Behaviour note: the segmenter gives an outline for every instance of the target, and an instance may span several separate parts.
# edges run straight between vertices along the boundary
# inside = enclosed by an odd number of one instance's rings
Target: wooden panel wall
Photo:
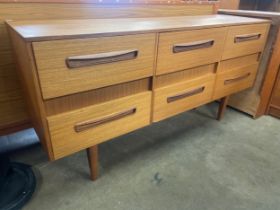
[[[29,117],[26,110],[19,81],[15,69],[15,63],[12,54],[11,46],[4,22],[6,20],[41,19],[78,19],[101,18],[124,17],[138,17],[161,16],[197,15],[213,14],[215,8],[215,4],[206,2],[202,3],[182,3],[182,1],[175,0],[168,4],[164,3],[158,4],[159,1],[154,0],[147,4],[139,4],[140,0],[136,3],[124,4],[116,4],[112,5],[107,2],[103,4],[94,4],[91,2],[99,2],[96,0],[82,0],[78,5],[77,0],[47,0],[43,3],[37,3],[43,1],[37,0],[18,0],[17,3],[9,3],[9,0],[0,0],[0,85],[0,135],[19,128],[30,126],[29,121]]]
[[[222,9],[238,9],[239,7],[240,0],[220,0],[220,4],[219,8]]]

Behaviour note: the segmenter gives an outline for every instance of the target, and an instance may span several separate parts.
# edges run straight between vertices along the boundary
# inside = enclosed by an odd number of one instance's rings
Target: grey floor
[[[255,120],[243,114],[229,108],[223,121],[219,122],[213,119],[218,104],[212,104],[201,108],[188,112],[121,137],[100,146],[100,178],[92,183],[88,178],[88,168],[86,155],[84,151],[54,162],[47,162],[46,156],[38,145],[12,153],[12,159],[33,165],[38,181],[37,189],[32,199],[24,209],[37,210],[75,210],[79,209],[118,210],[182,210],[186,209],[195,210],[249,210],[280,210],[280,120],[268,116]],[[25,132],[25,138],[36,139],[32,130]],[[20,139],[23,135],[17,134]]]

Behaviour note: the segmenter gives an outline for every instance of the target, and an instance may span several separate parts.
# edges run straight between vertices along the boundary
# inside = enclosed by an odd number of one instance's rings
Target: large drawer
[[[224,60],[236,57],[257,53],[262,51],[265,45],[270,24],[254,24],[256,25],[251,25],[235,26],[229,27],[229,29],[225,45],[224,54],[223,52],[222,60]]]
[[[143,34],[141,35],[132,35],[96,38],[67,40],[62,40],[38,42],[33,43],[33,45],[43,97],[46,99],[94,89],[125,82],[147,77],[153,75],[153,70],[155,42],[155,34]]]
[[[62,157],[81,150],[103,142],[147,125],[150,124],[151,102],[151,92],[147,91],[134,95],[125,97],[104,103],[83,108],[73,111],[48,117],[47,120],[55,159]]]
[[[208,102],[212,99],[213,88],[214,88],[215,75],[209,75],[205,76],[168,86],[156,89],[154,93],[153,121],[156,122],[164,119],[199,106],[204,104]]]
[[[160,33],[159,38],[158,55],[156,73],[158,75],[172,72],[206,64],[214,63],[219,61],[221,57],[226,34],[227,28],[223,27],[224,28],[218,28],[188,31],[174,32]]]
[[[216,83],[214,92],[213,99],[218,99],[232,94],[241,91],[250,87],[253,86],[255,80],[258,67],[258,63],[254,63],[256,64],[252,64],[245,66],[241,67],[220,72],[217,75]]]

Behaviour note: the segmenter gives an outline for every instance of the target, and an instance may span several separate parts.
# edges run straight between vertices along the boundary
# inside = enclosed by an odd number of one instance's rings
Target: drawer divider
[[[106,123],[120,119],[125,117],[131,115],[135,114],[137,110],[136,108],[132,108],[128,110],[127,110],[117,113],[112,114],[99,119],[95,119],[79,123],[77,123],[74,127],[75,132],[79,133],[80,132],[96,127]]]

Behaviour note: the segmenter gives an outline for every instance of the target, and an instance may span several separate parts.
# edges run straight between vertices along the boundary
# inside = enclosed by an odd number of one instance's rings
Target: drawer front
[[[229,27],[229,29],[226,41],[225,46],[224,52],[222,58],[224,60],[236,57],[257,53],[262,51],[265,45],[269,28],[269,24],[258,24],[254,25],[250,25],[236,26]]]
[[[258,67],[258,63],[257,63],[239,68],[228,70],[217,74],[216,84],[213,99],[218,99],[232,94],[243,90],[253,86],[255,79]]]
[[[104,103],[87,107],[77,110],[52,116],[47,118],[50,133],[54,156],[57,159],[70,154],[92,146],[98,144],[134,130],[150,124],[151,102],[151,92],[147,91],[131,96],[125,97]]]
[[[35,56],[42,90],[43,98],[47,99],[103,87],[111,85],[139,79],[153,75],[154,52],[155,44],[155,34],[144,34],[142,35],[135,35],[108,37],[86,39],[64,40],[37,42],[33,43],[34,52]]]
[[[159,39],[158,54],[157,66],[156,73],[158,75],[163,74],[194,67],[212,63],[217,62],[221,59],[222,49],[223,51],[223,46],[227,29],[225,28],[215,28],[211,29],[208,29],[189,31],[176,32],[160,33]]]
[[[172,116],[191,109],[199,106],[204,104],[208,102],[212,99],[213,88],[215,79],[215,74],[206,76],[172,85],[157,89],[154,92],[154,100],[153,121],[156,122]]]
[[[244,66],[248,66],[252,64],[259,64],[260,54],[261,53],[255,53],[257,54],[253,54],[245,56],[235,58],[227,60],[220,62],[219,66],[218,67],[218,73],[229,70],[243,68]]]

